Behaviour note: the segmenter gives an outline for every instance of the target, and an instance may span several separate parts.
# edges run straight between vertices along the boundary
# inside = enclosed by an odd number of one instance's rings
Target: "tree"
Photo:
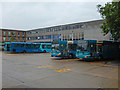
[[[102,30],[105,36],[107,34],[110,32],[112,36],[113,39],[114,37],[114,40],[120,40],[120,1],[116,2],[109,2],[106,4],[104,5],[106,6],[99,5],[101,4],[97,5],[99,13],[100,13],[103,19],[104,20],[102,25],[100,27]]]

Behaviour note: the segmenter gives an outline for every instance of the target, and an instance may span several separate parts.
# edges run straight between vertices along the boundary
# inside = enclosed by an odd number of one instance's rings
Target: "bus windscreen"
[[[68,44],[68,49],[72,50],[76,50],[76,44]]]
[[[52,51],[59,51],[59,44],[52,44]]]
[[[77,44],[77,49],[83,51],[88,51],[88,41],[82,40],[80,41],[78,41]]]

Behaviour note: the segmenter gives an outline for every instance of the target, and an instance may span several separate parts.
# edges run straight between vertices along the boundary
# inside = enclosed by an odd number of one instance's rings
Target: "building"
[[[12,42],[10,41],[15,42],[26,42],[26,31],[18,30],[2,29],[0,29],[0,42],[4,42],[2,43],[7,42]]]
[[[88,39],[104,40],[111,40],[110,34],[109,34],[105,36],[103,36],[103,33],[101,29],[100,28],[101,23],[102,25],[103,20],[93,20],[95,21],[84,22],[69,24],[56,26],[44,28],[41,28],[27,31],[26,34],[26,42],[51,42],[53,40],[73,40]]]

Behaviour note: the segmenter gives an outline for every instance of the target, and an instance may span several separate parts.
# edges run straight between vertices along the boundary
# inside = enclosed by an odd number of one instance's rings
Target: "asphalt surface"
[[[73,59],[55,60],[51,60],[50,55],[50,53],[46,53],[26,54],[10,54],[2,53],[2,87],[5,88],[118,88],[118,67],[120,66],[106,64],[105,65],[106,61],[99,61],[91,62],[81,61],[77,59]]]

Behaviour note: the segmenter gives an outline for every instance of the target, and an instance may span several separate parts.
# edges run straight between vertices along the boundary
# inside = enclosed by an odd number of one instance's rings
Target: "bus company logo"
[[[68,44],[73,44],[73,41],[68,41]]]
[[[58,43],[58,41],[53,41],[55,42],[51,42],[54,44]]]
[[[103,43],[103,40],[98,40],[97,43]]]

